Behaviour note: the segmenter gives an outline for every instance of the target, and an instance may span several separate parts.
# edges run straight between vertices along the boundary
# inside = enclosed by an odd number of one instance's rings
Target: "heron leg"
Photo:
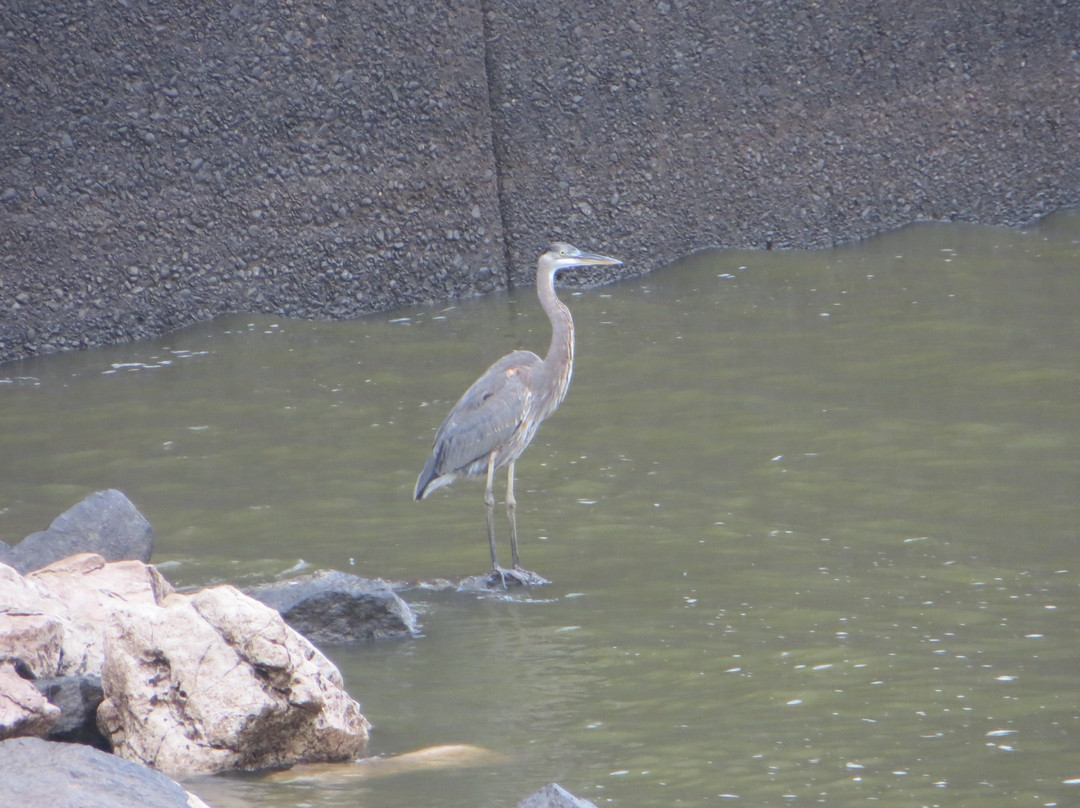
[[[494,508],[495,500],[493,490],[495,463],[495,452],[491,452],[488,459],[486,486],[484,497],[486,519],[490,548],[491,559],[493,568],[496,572],[500,572],[497,556],[496,540],[494,520]]]
[[[509,462],[508,469],[506,503],[507,513],[510,524],[510,536],[513,566],[516,569],[520,568],[520,564],[518,550],[518,539],[516,521],[516,499],[514,493],[515,468],[516,460]]]

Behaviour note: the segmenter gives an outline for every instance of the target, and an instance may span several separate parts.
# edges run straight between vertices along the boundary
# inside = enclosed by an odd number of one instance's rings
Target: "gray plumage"
[[[485,502],[488,509],[488,528],[493,568],[502,575],[506,572],[499,567],[495,550],[494,530],[491,512],[494,502],[492,488],[494,471],[506,467],[508,471],[507,506],[511,522],[511,544],[515,569],[519,567],[518,561],[514,494],[514,464],[531,442],[541,424],[563,401],[570,385],[574,355],[574,326],[569,310],[557,297],[554,287],[555,275],[562,270],[580,266],[621,264],[617,259],[581,251],[569,244],[555,243],[539,259],[537,269],[537,294],[552,326],[552,339],[547,354],[543,359],[530,351],[516,350],[494,363],[465,393],[451,410],[436,435],[432,451],[417,481],[413,497],[418,500],[461,477],[486,477]]]

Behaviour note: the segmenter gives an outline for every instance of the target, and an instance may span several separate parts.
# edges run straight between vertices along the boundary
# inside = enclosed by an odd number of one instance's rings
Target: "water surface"
[[[370,752],[384,756],[448,742],[476,744],[506,756],[500,764],[331,785],[270,785],[252,777],[214,777],[191,785],[214,806],[510,806],[551,780],[600,805],[896,805],[1067,806],[1080,800],[1080,610],[1077,547],[1080,481],[1080,212],[1023,231],[927,224],[827,252],[704,253],[638,280],[578,293],[562,292],[578,323],[578,361],[570,395],[517,466],[522,561],[554,584],[505,598],[416,590],[404,594],[421,614],[425,636],[407,642],[328,648],[375,727]],[[237,315],[145,342],[0,366],[0,538],[16,542],[95,489],[121,488],[154,524],[162,570],[178,587],[259,582],[291,571],[336,568],[367,576],[411,581],[482,572],[487,564],[480,485],[459,482],[418,504],[410,496],[435,430],[451,404],[488,363],[517,346],[543,351],[550,331],[531,289],[440,307],[420,307],[346,323],[309,323]]]

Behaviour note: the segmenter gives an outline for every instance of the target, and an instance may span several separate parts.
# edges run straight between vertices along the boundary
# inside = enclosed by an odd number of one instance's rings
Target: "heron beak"
[[[617,259],[593,253],[581,252],[575,259],[580,265],[621,265],[624,263]]]

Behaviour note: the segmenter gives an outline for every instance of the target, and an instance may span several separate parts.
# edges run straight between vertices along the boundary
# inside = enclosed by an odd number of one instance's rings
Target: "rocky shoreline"
[[[0,559],[18,564],[19,569],[0,562],[0,690],[6,697],[0,705],[0,737],[79,735],[100,748],[178,779],[223,771],[282,767],[307,761],[348,761],[359,757],[368,742],[369,726],[335,666],[309,641],[289,626],[277,611],[229,586],[217,586],[186,594],[177,592],[149,561],[154,541],[148,523],[120,491],[95,493],[57,518],[49,529],[33,535],[14,548],[0,547]],[[71,690],[73,684],[83,694],[98,693],[97,699],[48,701],[48,696]]]
[[[927,219],[1019,225],[1080,201],[1080,49],[1080,17],[1061,4],[818,3],[792,4],[738,0],[719,7],[664,2],[646,5],[518,3],[497,9],[465,2],[452,10],[373,4],[363,12],[300,0],[282,5],[66,4],[63,8],[23,5],[3,16],[0,64],[0,361],[154,335],[232,310],[333,319],[530,283],[534,258],[554,237],[624,258],[624,274],[642,274],[696,249],[714,246],[771,248],[827,246]]]
[[[11,548],[0,541],[0,797],[27,805],[68,805],[69,790],[77,783],[78,805],[206,806],[174,781],[227,771],[273,771],[272,781],[332,784],[411,771],[490,765],[501,760],[497,753],[467,745],[433,747],[392,757],[362,759],[371,728],[334,664],[310,641],[336,643],[418,636],[416,616],[389,584],[332,571],[266,584],[246,594],[227,584],[179,594],[150,562],[154,541],[151,526],[120,491],[95,492],[57,518],[52,525]],[[530,808],[588,808],[589,804],[553,784],[521,802]]]

